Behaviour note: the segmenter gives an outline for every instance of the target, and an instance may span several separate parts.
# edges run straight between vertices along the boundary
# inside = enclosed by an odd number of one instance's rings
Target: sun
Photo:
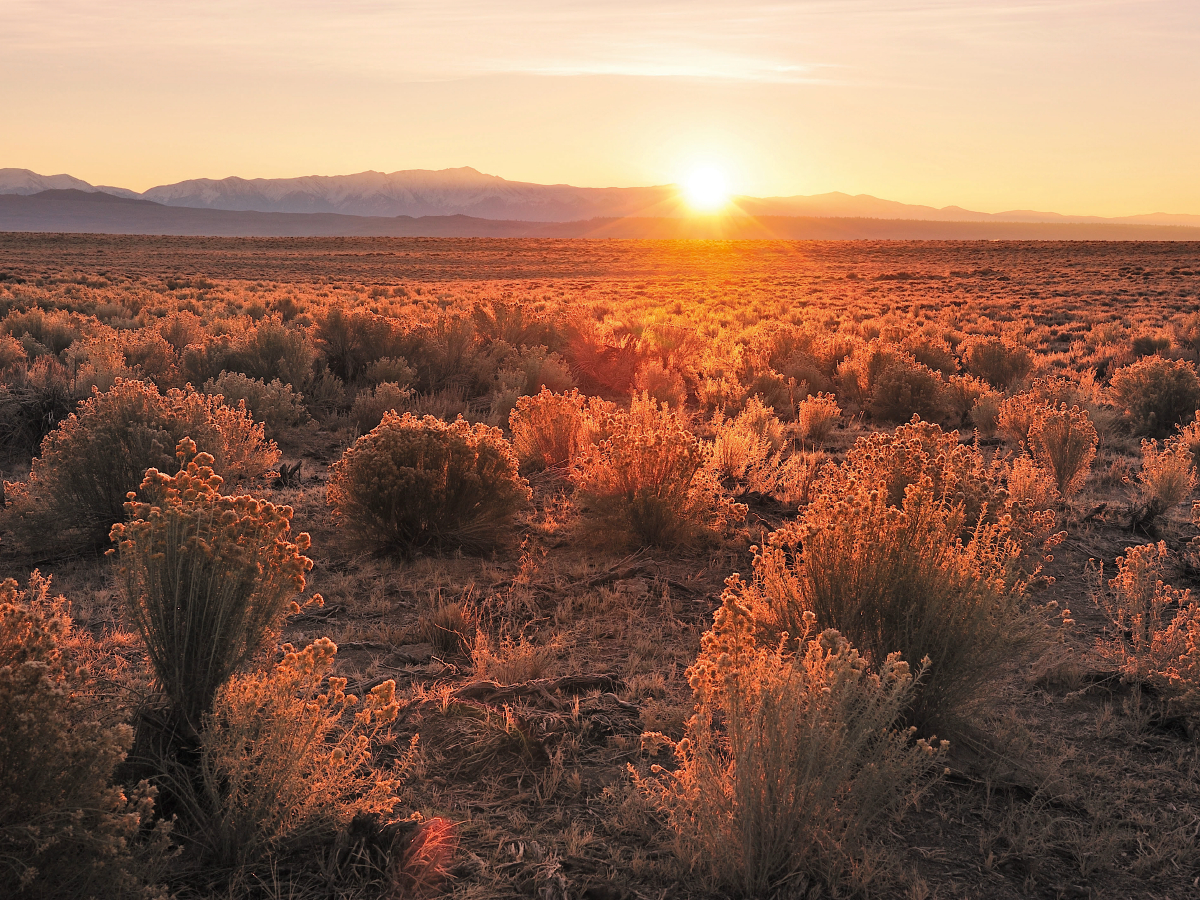
[[[712,212],[726,205],[730,198],[726,178],[721,170],[712,166],[705,166],[694,169],[683,184],[683,193],[689,205],[694,209],[701,212]]]

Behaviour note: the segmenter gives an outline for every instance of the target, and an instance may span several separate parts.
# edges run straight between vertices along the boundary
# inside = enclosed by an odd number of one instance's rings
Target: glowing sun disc
[[[684,195],[689,205],[698,211],[713,211],[725,205],[729,200],[729,193],[727,183],[723,173],[714,167],[702,167],[694,170],[684,183]]]

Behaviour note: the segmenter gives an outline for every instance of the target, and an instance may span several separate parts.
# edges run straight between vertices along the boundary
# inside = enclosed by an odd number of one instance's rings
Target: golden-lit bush
[[[919,739],[896,723],[912,699],[914,676],[897,654],[889,654],[873,667],[834,629],[809,640],[808,619],[791,647],[759,638],[751,611],[740,603],[738,585],[732,580],[696,663],[688,672],[697,707],[678,745],[654,733],[642,739],[647,748],[673,746],[679,767],[670,773],[655,765],[652,777],[634,777],[639,788],[665,816],[676,836],[676,850],[687,862],[705,872],[718,889],[746,897],[773,896],[787,885],[812,880],[834,890],[847,879],[869,840],[876,838],[889,817],[907,807],[930,784],[946,746]]]
[[[127,503],[128,522],[113,525],[111,536],[118,549],[118,576],[131,618],[143,640],[160,688],[165,692],[178,723],[196,732],[220,688],[260,650],[287,613],[298,609],[294,599],[302,592],[312,561],[301,554],[311,544],[306,532],[290,538],[291,509],[249,497],[222,495],[223,480],[212,472],[212,456],[196,452],[194,442],[181,440],[177,454],[184,465],[172,477],[153,469],[147,471],[136,498]]]
[[[1200,712],[1200,608],[1188,590],[1178,590],[1163,582],[1170,555],[1164,543],[1127,548],[1125,556],[1117,559],[1117,573],[1099,597],[1118,633],[1112,647],[1126,679],[1150,685],[1162,699],[1169,713],[1191,717]]]
[[[1138,500],[1134,513],[1134,525],[1143,529],[1151,527],[1156,520],[1189,498],[1196,484],[1196,472],[1191,451],[1182,441],[1168,441],[1161,447],[1157,441],[1143,441],[1141,446],[1142,464],[1137,476],[1138,488]]]
[[[378,426],[388,412],[399,412],[404,409],[413,396],[412,391],[406,388],[401,388],[396,382],[381,382],[358,393],[351,408],[350,420],[361,433],[368,432]]]
[[[934,371],[910,358],[900,358],[884,369],[875,380],[867,410],[878,421],[890,423],[904,423],[915,415],[927,421],[940,423],[949,422],[953,417],[953,399],[944,380]]]
[[[603,408],[603,402],[594,397],[590,401],[576,390],[557,395],[544,387],[537,395],[519,398],[509,418],[513,446],[523,471],[538,471],[551,468],[560,469],[572,465],[591,440],[589,421],[593,413]]]
[[[207,865],[222,868],[260,865],[272,855],[292,851],[334,834],[356,815],[392,816],[398,803],[399,778],[373,768],[374,747],[381,732],[395,720],[398,710],[394,681],[387,681],[367,693],[360,707],[356,696],[345,694],[346,680],[329,676],[338,648],[323,637],[299,651],[285,644],[283,658],[270,672],[236,675],[216,695],[211,711],[205,715],[201,732],[198,780],[181,773],[170,781],[180,801],[185,833],[198,846]]]
[[[1011,443],[1028,447],[1030,432],[1035,424],[1046,412],[1050,407],[1048,403],[1031,392],[1024,392],[1002,400],[999,404],[997,416],[997,428],[1002,437]]]
[[[720,487],[706,461],[706,453],[678,415],[645,396],[633,398],[629,410],[604,410],[596,419],[596,429],[605,439],[590,448],[581,458],[571,474],[584,505],[597,513],[601,524],[639,546],[666,546],[689,542],[712,530],[718,531],[745,516],[745,507],[733,503]]]
[[[997,460],[989,465],[976,447],[959,443],[957,432],[945,431],[935,424],[915,420],[888,433],[882,432],[866,435],[858,439],[847,454],[845,466],[828,471],[824,492],[837,496],[843,492],[847,495],[865,485],[879,489],[890,506],[901,507],[909,486],[929,477],[935,498],[939,502],[962,505],[964,522],[972,529],[981,517],[993,523],[1003,514],[1006,495],[1003,482],[1004,472]]]
[[[532,496],[527,484],[518,474],[518,458],[499,430],[458,420],[450,424],[427,415],[423,418],[387,412],[378,428],[363,436],[333,465],[326,497],[338,520],[353,539],[379,551],[408,553],[426,547],[477,549],[496,544],[515,514]]]
[[[96,716],[96,705],[69,654],[73,628],[63,600],[49,598],[49,580],[34,573],[26,592],[11,578],[0,584],[0,740],[0,893],[7,897],[37,900],[94,896],[124,898],[156,896],[143,883],[153,857],[167,854],[166,826],[150,829],[155,794],[144,782],[128,793],[113,783],[114,770],[124,760],[133,733],[127,725],[104,725]]]
[[[746,482],[750,480],[760,481],[765,469],[778,469],[780,463],[778,452],[783,444],[782,426],[771,408],[764,406],[757,397],[751,397],[740,413],[733,420],[714,419],[714,438],[709,460],[710,465],[720,478]]]
[[[1069,409],[1064,405],[1058,408],[1047,407],[1034,419],[1029,431],[1029,448],[1036,463],[1053,476],[1058,493],[1068,500],[1081,490],[1090,472],[1098,441],[1097,433],[1086,412],[1075,406]]]
[[[648,396],[656,401],[678,409],[685,405],[688,395],[686,384],[682,376],[675,370],[664,367],[662,361],[656,358],[650,358],[640,364],[635,374],[633,386],[636,391]]]
[[[205,382],[202,393],[220,396],[226,406],[236,409],[240,401],[244,403],[246,411],[254,421],[261,422],[272,431],[302,424],[308,420],[308,414],[305,408],[302,395],[295,393],[290,386],[276,379],[269,383],[235,372],[223,372],[216,378]]]
[[[1155,356],[1143,358],[1113,374],[1111,382],[1113,403],[1126,413],[1135,432],[1152,438],[1165,438],[1179,425],[1185,425],[1193,419],[1200,404],[1200,383],[1194,366],[1186,360],[1170,360]]]
[[[969,422],[979,433],[982,438],[991,438],[996,434],[999,428],[999,419],[1004,396],[994,390],[982,393],[977,397],[968,413]]]
[[[827,440],[837,422],[841,419],[842,412],[833,394],[818,393],[805,399],[798,404],[796,414],[798,431],[802,440],[813,445],[821,444]]]
[[[971,374],[984,380],[999,390],[1010,389],[1032,371],[1032,357],[1027,349],[1003,338],[990,337],[968,340],[961,349],[965,368]]]
[[[172,390],[162,395],[151,385],[133,381],[119,381],[110,391],[94,394],[43,440],[40,455],[34,459],[29,478],[16,498],[16,528],[26,541],[39,540],[44,548],[56,543],[74,547],[103,545],[112,524],[123,519],[127,492],[137,489],[147,468],[173,469],[177,442],[187,436],[214,458],[213,469],[225,477],[235,479],[260,476],[280,458],[274,443],[265,439],[262,425],[255,424],[242,409],[231,409],[215,398],[190,390]]]
[[[401,333],[396,322],[363,310],[348,311],[335,305],[317,319],[314,333],[316,348],[323,354],[330,371],[345,382],[352,382],[374,363],[386,358],[402,357]]]
[[[766,635],[802,634],[811,613],[819,627],[838,628],[873,660],[882,660],[895,649],[907,658],[931,660],[924,680],[918,685],[908,713],[909,721],[925,730],[953,725],[990,698],[998,670],[1028,647],[1028,619],[1021,609],[1016,565],[1021,552],[1006,523],[968,525],[962,499],[945,493],[927,473],[906,486],[898,504],[893,504],[874,479],[861,477],[849,463],[827,475],[818,495],[803,511],[799,522],[787,524],[773,534],[755,560],[755,576],[742,595]]]

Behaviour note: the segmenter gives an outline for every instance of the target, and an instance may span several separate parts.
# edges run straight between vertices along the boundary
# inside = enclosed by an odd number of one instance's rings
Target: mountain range
[[[43,176],[26,169],[0,168],[0,195],[31,195],[50,190],[73,190],[149,201],[170,207],[268,213],[320,213],[362,217],[398,217],[459,216],[516,222],[574,222],[600,218],[669,218],[691,216],[677,185],[617,188],[593,188],[511,181],[467,167],[438,170],[408,170],[386,173],[371,171],[351,175],[266,179],[195,179],[154,187],[141,193],[119,187],[95,186],[69,175]],[[1200,227],[1200,215],[1153,214],[1110,218],[1025,210],[986,214],[954,206],[939,208],[901,203],[869,196],[836,193],[762,198],[743,196],[733,198],[731,213],[760,217],[861,218],[924,221],[1163,225]]]
[[[627,238],[983,240],[1200,240],[1200,216],[1158,214],[1110,219],[1024,211],[988,214],[953,207],[935,208],[842,193],[776,198],[734,197],[727,212],[702,217],[690,212],[677,185],[625,188],[584,188],[510,181],[469,168],[280,179],[197,179],[137,192],[122,188],[94,185],[68,175],[41,176],[28,169],[0,169],[0,232],[289,237],[312,236]]]

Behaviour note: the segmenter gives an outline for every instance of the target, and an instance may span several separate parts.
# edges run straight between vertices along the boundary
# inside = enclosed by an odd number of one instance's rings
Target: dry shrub
[[[543,388],[537,395],[518,398],[509,419],[514,448],[523,471],[565,468],[573,464],[581,451],[589,441],[589,401],[575,389],[562,395]],[[601,408],[593,397],[590,408],[597,411]]]
[[[1191,454],[1193,468],[1200,470],[1200,421],[1194,420],[1187,425],[1181,427],[1173,440],[1184,447]]]
[[[352,538],[380,551],[408,553],[425,547],[477,549],[495,545],[517,511],[532,497],[528,484],[519,476],[517,458],[499,430],[458,420],[450,424],[429,416],[419,419],[408,413],[402,416],[388,411],[378,427],[360,438],[332,468],[326,499]]]
[[[346,827],[355,815],[391,816],[398,804],[399,780],[372,767],[374,742],[398,714],[394,681],[386,681],[366,694],[359,710],[357,698],[345,693],[346,679],[329,677],[338,648],[326,637],[300,651],[284,644],[284,659],[269,673],[237,675],[222,688],[202,725],[198,780],[179,774],[170,781],[181,800],[186,834],[209,867],[230,868],[261,864],[271,856],[296,850]]]
[[[1163,542],[1157,544],[1126,548],[1126,556],[1117,559],[1118,572],[1100,598],[1117,630],[1117,638],[1111,649],[1120,662],[1123,675],[1130,680],[1150,685],[1162,699],[1169,714],[1193,718],[1200,710],[1200,608],[1188,590],[1181,591],[1164,583],[1163,575],[1171,556]]]
[[[854,881],[865,850],[888,817],[910,805],[931,782],[946,744],[935,746],[894,725],[912,699],[914,680],[907,663],[891,653],[873,668],[837,631],[829,629],[810,641],[808,629],[798,632],[794,647],[759,640],[751,610],[739,602],[739,585],[732,581],[695,665],[688,672],[697,707],[683,738],[676,746],[660,734],[647,734],[643,740],[648,749],[672,745],[680,766],[672,773],[654,765],[656,777],[634,778],[638,787],[665,816],[676,834],[677,850],[684,859],[706,871],[717,887],[747,897],[771,896],[812,879],[835,890],[840,882]]]
[[[830,463],[824,451],[794,453],[782,461],[775,473],[774,493],[782,503],[799,506],[807,505],[815,495],[815,489],[820,479],[822,472]]]
[[[1139,495],[1133,518],[1135,527],[1148,528],[1160,517],[1188,499],[1196,484],[1196,471],[1193,466],[1193,457],[1188,447],[1182,441],[1169,441],[1161,447],[1157,441],[1142,441],[1142,465],[1137,478]]]
[[[146,864],[166,855],[167,831],[164,825],[149,829],[155,794],[144,782],[128,793],[113,784],[114,769],[123,761],[133,733],[127,725],[106,726],[95,719],[95,704],[71,659],[72,627],[63,599],[49,599],[49,581],[35,572],[25,592],[10,578],[0,584],[0,748],[0,893],[8,897],[34,898],[156,896],[143,885]]]
[[[76,547],[103,545],[112,524],[123,519],[126,495],[137,488],[147,468],[173,469],[175,447],[182,438],[190,436],[200,450],[213,456],[213,470],[234,480],[261,475],[278,461],[279,453],[273,442],[265,440],[262,426],[254,423],[242,408],[228,408],[218,399],[188,390],[172,390],[161,396],[151,384],[120,380],[109,392],[93,394],[80,408],[42,441],[40,456],[34,460],[29,478],[16,497],[17,529],[29,542],[45,549],[48,534],[54,534],[58,542]]]
[[[960,723],[994,694],[998,672],[1028,648],[1028,621],[1020,606],[1020,592],[1014,585],[1019,548],[1002,525],[979,526],[967,544],[959,538],[964,529],[963,507],[937,501],[929,478],[908,488],[901,508],[888,505],[880,493],[864,487],[845,497],[818,496],[806,509],[800,523],[776,531],[756,562],[756,578],[747,598],[762,623],[775,633],[801,634],[806,611],[815,614],[817,623],[846,632],[872,660],[883,660],[893,649],[912,659],[930,659],[927,676],[917,689],[908,712],[908,721],[926,732]]]
[[[999,428],[999,419],[1004,398],[998,391],[987,391],[980,394],[975,400],[968,414],[969,421],[983,438],[991,438],[996,434]]]
[[[430,644],[436,652],[445,655],[456,655],[469,649],[478,628],[478,615],[472,607],[463,601],[453,601],[445,602],[440,600],[418,615],[417,633],[420,638]]]
[[[236,408],[241,402],[254,421],[261,422],[273,432],[288,427],[300,425],[309,420],[302,395],[295,393],[290,386],[276,379],[268,383],[237,372],[223,372],[216,378],[205,382],[202,391],[206,394],[219,396],[228,407]]]
[[[323,354],[331,372],[345,382],[352,382],[361,375],[374,363],[386,358],[402,357],[401,335],[397,324],[383,317],[361,310],[350,311],[334,306],[317,319],[314,334],[316,346]]]
[[[554,659],[554,654],[551,648],[535,644],[524,635],[515,636],[505,633],[494,639],[481,629],[476,634],[471,654],[475,677],[505,685],[518,684],[535,679],[546,677],[550,674]]]
[[[1113,374],[1111,385],[1113,403],[1127,414],[1136,433],[1153,438],[1164,438],[1177,426],[1191,421],[1200,402],[1200,383],[1194,366],[1186,360],[1170,360],[1155,356],[1143,358]]]
[[[1068,408],[1064,405],[1058,408],[1046,408],[1036,417],[1029,430],[1029,446],[1036,464],[1052,474],[1060,497],[1068,499],[1081,490],[1090,472],[1098,441],[1097,433],[1086,412],[1077,406]]]
[[[1046,401],[1028,391],[1003,400],[999,404],[997,419],[997,428],[1002,437],[1011,443],[1026,447],[1029,446],[1030,433],[1034,425],[1051,407]]]
[[[818,393],[797,404],[797,425],[801,439],[812,445],[820,444],[827,440],[842,413],[835,397],[831,394]]]
[[[195,453],[195,444],[181,440],[178,455],[187,464],[171,477],[152,469],[147,472],[136,499],[126,504],[129,521],[112,526],[112,540],[117,544],[118,574],[130,614],[144,642],[159,685],[169,699],[176,722],[194,734],[220,688],[259,651],[287,613],[299,609],[293,600],[303,589],[311,561],[300,553],[311,545],[306,532],[289,541],[291,510],[246,496],[221,495],[222,479],[211,471],[212,456]]]
[[[661,403],[680,409],[686,402],[688,395],[687,388],[683,378],[676,370],[666,368],[658,358],[650,358],[641,363],[636,372],[633,384],[635,391],[642,393]]]
[[[28,451],[35,450],[48,433],[69,416],[86,395],[86,391],[81,393],[64,366],[52,357],[41,357],[30,364],[19,366],[6,375],[0,387],[0,446]]]
[[[783,444],[782,426],[771,407],[764,406],[757,397],[752,397],[734,420],[725,421],[720,415],[715,421],[715,432],[710,464],[720,477],[743,481],[752,480],[761,481],[762,469],[777,469],[779,465],[778,452]]]
[[[965,368],[971,374],[984,380],[998,390],[1008,390],[1032,371],[1032,358],[1028,350],[1004,338],[988,337],[968,340],[962,349]]]
[[[378,426],[388,412],[400,412],[412,398],[412,391],[394,382],[381,382],[373,387],[360,391],[356,397],[350,411],[351,422],[362,433],[368,432]]]
[[[1006,498],[1003,482],[1004,472],[998,461],[988,464],[977,447],[959,443],[957,432],[944,432],[938,425],[915,420],[888,433],[874,433],[859,438],[848,452],[845,466],[828,471],[824,492],[835,495],[844,489],[848,495],[864,484],[881,490],[888,505],[898,507],[903,504],[907,488],[929,477],[935,497],[939,502],[962,505],[964,522],[972,528],[982,518],[988,522],[995,522],[1003,515]]]
[[[907,421],[915,415],[927,421],[946,422],[953,418],[952,399],[945,381],[934,371],[910,358],[901,358],[883,370],[875,382],[867,409],[875,418],[883,422],[900,423]]]
[[[581,457],[571,476],[585,504],[597,512],[602,524],[640,546],[669,546],[688,542],[711,530],[718,530],[745,516],[745,507],[733,503],[720,487],[706,461],[704,450],[679,416],[645,396],[633,398],[629,410],[602,410],[595,427],[604,438]]]

